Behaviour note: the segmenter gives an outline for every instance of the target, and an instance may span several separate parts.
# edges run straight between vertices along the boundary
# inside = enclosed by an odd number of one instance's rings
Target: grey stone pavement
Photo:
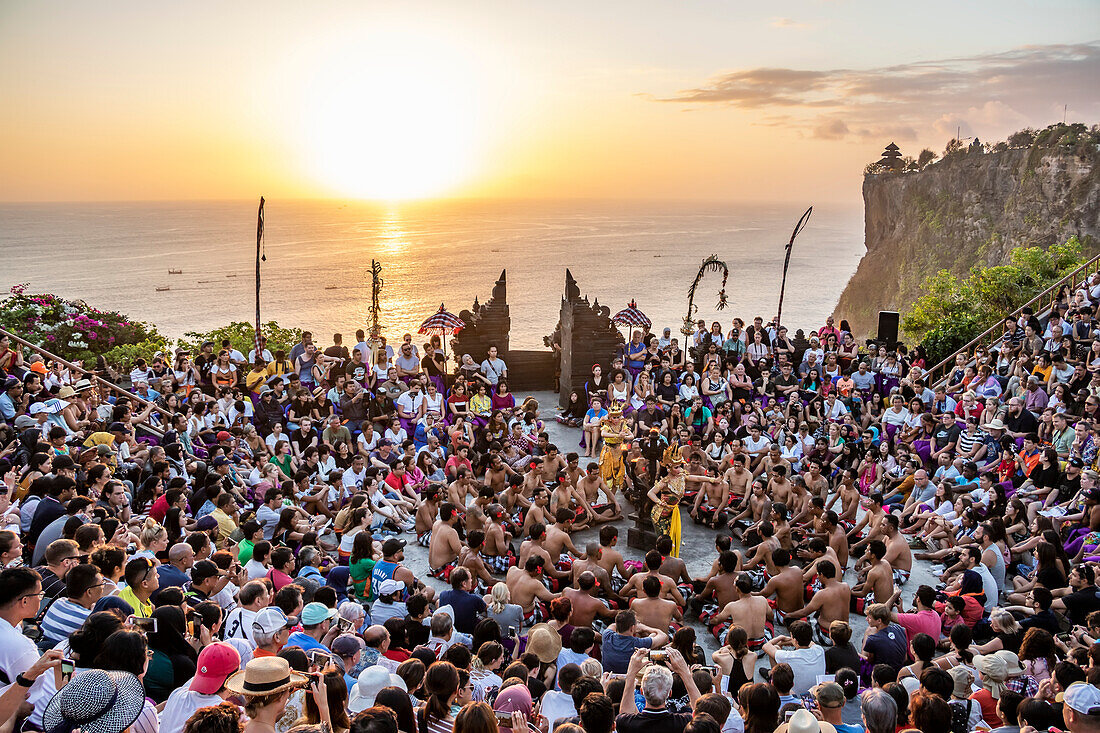
[[[716,555],[713,538],[716,531],[694,524],[683,509],[681,553],[691,575],[700,577],[708,573]],[[532,392],[540,405],[540,413],[552,441],[563,454],[579,450],[580,430],[568,427],[554,420],[557,411],[557,395],[551,392]],[[410,542],[405,549],[405,563],[426,583],[441,591],[447,589],[447,585],[428,574],[427,549]],[[939,580],[930,572],[931,563],[916,560],[911,578],[902,590],[906,608],[911,607],[914,591],[922,584],[935,585]],[[627,560],[641,560],[645,552],[626,546],[626,530],[633,524],[628,520],[622,519],[615,523],[620,529],[619,549]],[[694,624],[698,641],[708,654],[719,646],[702,624],[696,620]],[[859,649],[867,626],[864,616],[852,614],[851,621],[853,632],[852,643]],[[589,529],[573,535],[574,544],[580,547],[589,540],[596,539],[598,529]],[[849,567],[844,579],[851,584],[855,584],[855,572]],[[763,667],[768,658],[764,657],[758,666]],[[740,545],[735,539],[734,548],[741,549]],[[775,633],[786,633],[780,626]],[[629,507],[629,503],[620,497],[620,501]],[[412,535],[402,535],[408,540]]]

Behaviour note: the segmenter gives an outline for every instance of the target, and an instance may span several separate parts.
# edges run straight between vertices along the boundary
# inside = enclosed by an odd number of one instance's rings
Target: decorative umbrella
[[[423,322],[418,329],[418,333],[428,335],[440,335],[443,345],[444,355],[446,359],[446,336],[456,334],[466,325],[459,317],[445,310],[444,304],[442,302],[439,310]]]
[[[638,309],[633,298],[627,307],[615,314],[612,320],[615,324],[625,325],[632,328],[637,327],[648,329],[652,326],[651,320],[642,312]]]

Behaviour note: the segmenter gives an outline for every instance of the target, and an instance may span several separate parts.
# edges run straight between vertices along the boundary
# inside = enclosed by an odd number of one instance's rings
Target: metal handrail
[[[1084,281],[1086,276],[1100,271],[1100,254],[1098,254],[1028,301],[1011,314],[1014,319],[1018,319],[1022,313],[1024,308],[1031,307],[1037,316],[1045,315],[1053,306],[1055,294],[1066,284],[1073,285]],[[972,355],[978,346],[987,343],[991,345],[1003,335],[1003,324],[1007,315],[966,344],[926,371],[926,383],[935,388],[945,381],[959,354]]]
[[[5,335],[14,342],[32,350],[44,357],[60,363],[68,368],[89,378],[93,383],[104,385],[119,395],[124,396],[141,404],[146,407],[150,407],[170,419],[175,414],[115,384],[100,377],[91,371],[66,360],[0,327],[0,335]],[[144,425],[147,430],[161,432],[161,428],[145,423],[138,423]]]

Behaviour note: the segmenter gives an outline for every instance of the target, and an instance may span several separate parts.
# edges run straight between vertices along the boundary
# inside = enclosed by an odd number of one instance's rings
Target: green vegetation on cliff
[[[982,332],[1070,273],[1085,261],[1080,240],[1074,236],[1064,243],[1055,244],[1044,250],[1039,247],[1017,248],[1010,252],[1007,264],[994,266],[975,265],[963,279],[944,269],[926,278],[922,284],[923,293],[903,317],[901,326],[907,335],[921,341],[930,359],[930,365],[938,362],[976,337]]]
[[[1013,250],[1036,248],[1043,250],[1076,236],[1085,256],[1095,253],[1100,235],[1100,126],[1055,125],[1042,131],[1023,130],[998,143],[965,146],[953,140],[939,160],[928,150],[898,172],[868,173],[863,182],[866,254],[840,298],[835,314],[849,320],[858,336],[874,335],[879,310],[909,311],[924,292],[924,281],[942,271],[964,280],[973,266],[992,267],[1010,264]]]

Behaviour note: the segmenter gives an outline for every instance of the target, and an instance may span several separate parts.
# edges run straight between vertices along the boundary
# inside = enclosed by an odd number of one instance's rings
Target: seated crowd
[[[673,733],[867,733],[1047,730],[1100,731],[1100,490],[1096,465],[1100,435],[1100,343],[1091,309],[1100,299],[1099,285],[1075,293],[1047,319],[1008,319],[1001,339],[931,385],[921,349],[857,343],[845,323],[830,319],[808,337],[771,323],[700,324],[681,349],[678,339],[639,331],[572,393],[557,419],[579,445],[563,453],[551,440],[535,398],[517,401],[508,388],[508,367],[492,347],[481,364],[465,354],[449,372],[438,342],[359,343],[318,348],[308,332],[287,354],[260,346],[246,356],[225,343],[136,363],[129,395],[0,341],[0,721],[13,730],[101,733],[450,733],[637,731],[650,724]],[[712,563],[689,569],[674,538],[660,529],[652,550],[629,560],[619,548],[619,521],[631,507],[646,516],[646,490],[668,475],[670,454],[686,463],[685,513],[713,534]],[[608,412],[625,416],[623,497],[599,460]],[[933,574],[903,601],[903,590],[920,560]],[[406,550],[425,562],[431,582],[405,564]]]

